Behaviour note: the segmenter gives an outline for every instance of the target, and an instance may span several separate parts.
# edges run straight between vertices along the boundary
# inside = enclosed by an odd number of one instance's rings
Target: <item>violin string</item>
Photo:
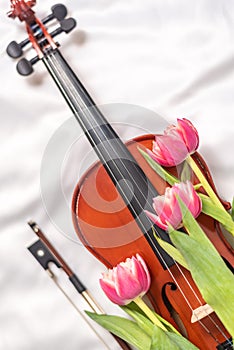
[[[48,61],[49,59],[50,64],[60,77],[62,77],[65,84],[73,98],[79,106],[83,106],[82,110],[89,113],[92,118],[91,111],[87,107],[81,97],[77,92],[77,91],[71,83],[61,66],[53,54],[47,56]],[[161,255],[157,248],[153,240],[149,235],[149,239],[162,260],[166,266],[169,273],[180,291],[188,306],[193,311],[192,307],[175,278],[164,259]],[[190,287],[194,294],[202,305],[201,301],[187,279],[184,280],[188,283]],[[94,125],[90,125],[90,129],[95,132]],[[200,324],[206,329],[202,322],[195,316]],[[64,88],[60,82],[57,82],[62,89]],[[114,147],[113,149],[110,141],[109,145],[112,149],[115,153]],[[122,165],[128,173],[128,170],[122,162]],[[101,126],[93,119],[94,122],[96,122],[96,126],[99,127]],[[109,170],[114,178],[114,175],[110,168]],[[213,319],[213,321],[218,329],[219,327]],[[83,128],[87,129],[84,124],[83,123]],[[96,133],[97,138],[101,141]],[[176,265],[178,269],[178,264],[175,262]],[[212,332],[207,330],[209,334]],[[118,154],[116,154],[117,157],[121,160],[118,156]],[[181,275],[185,278],[184,274]],[[227,340],[229,339],[224,335]],[[79,118],[79,122],[83,122],[80,120]],[[132,178],[132,179],[134,183],[134,178]],[[76,114],[78,112],[75,110]],[[103,132],[101,128],[99,129]],[[179,269],[181,274],[181,269]],[[144,196],[144,193],[141,194]],[[107,168],[109,168],[107,164]],[[127,185],[128,187],[128,182]],[[147,202],[147,197],[146,200]]]

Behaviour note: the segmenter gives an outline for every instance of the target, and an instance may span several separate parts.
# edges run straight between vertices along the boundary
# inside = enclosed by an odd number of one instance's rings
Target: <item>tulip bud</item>
[[[178,124],[177,126],[171,125],[164,131],[164,135],[155,136],[155,140],[153,143],[152,151],[148,150],[148,154],[159,164],[166,167],[173,166],[177,165],[184,161],[188,155],[194,153],[198,147],[199,143],[199,139],[198,132],[190,121],[184,118],[182,119],[177,119]]]
[[[124,262],[119,263],[117,266],[112,269],[109,269],[107,273],[103,273],[103,277],[99,281],[102,288],[105,293],[110,300],[114,303],[121,305],[125,305],[129,303],[138,297],[142,297],[148,290],[150,286],[151,281],[149,272],[146,264],[139,254],[136,254],[136,257],[129,258]]]
[[[160,227],[165,230],[169,229],[168,228],[168,223],[176,229],[180,227],[182,222],[182,214],[179,203],[177,197],[178,196],[180,197],[195,218],[200,214],[202,207],[202,203],[200,198],[196,192],[191,182],[187,181],[186,183],[182,183],[176,184],[170,188],[166,188],[165,194],[161,196],[158,196],[153,199],[153,207],[157,215],[154,214],[148,211],[145,212],[151,220]]]

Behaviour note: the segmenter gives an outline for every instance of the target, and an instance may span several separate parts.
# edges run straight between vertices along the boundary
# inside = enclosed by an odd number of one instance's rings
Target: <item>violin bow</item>
[[[43,268],[47,272],[49,276],[64,295],[96,335],[102,342],[106,348],[110,349],[109,346],[85,317],[65,291],[58,282],[55,275],[51,269],[49,265],[51,263],[55,264],[58,268],[63,270],[68,277],[69,280],[75,288],[92,310],[94,312],[100,314],[104,314],[104,311],[92,295],[78,277],[72,270],[62,257],[47,238],[40,228],[37,223],[33,221],[29,221],[28,224],[34,232],[39,238],[37,241],[32,244],[27,248]],[[128,344],[118,337],[111,333],[115,340],[123,350],[131,350]]]

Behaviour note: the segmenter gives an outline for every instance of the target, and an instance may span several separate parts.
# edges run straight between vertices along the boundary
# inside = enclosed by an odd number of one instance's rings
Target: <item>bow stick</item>
[[[88,321],[62,288],[57,282],[54,274],[51,270],[49,266],[50,263],[54,263],[58,268],[62,268],[77,291],[83,297],[86,302],[95,313],[103,314],[105,312],[103,310],[85,286],[64,260],[58,252],[49,241],[36,223],[32,221],[29,221],[28,224],[39,238],[36,242],[29,246],[28,249],[40,264],[48,273],[57,286],[66,297],[76,310],[83,318],[88,324],[98,337],[104,344],[109,350],[110,348],[104,341]],[[118,343],[123,350],[132,350],[123,340],[112,334],[111,334]]]

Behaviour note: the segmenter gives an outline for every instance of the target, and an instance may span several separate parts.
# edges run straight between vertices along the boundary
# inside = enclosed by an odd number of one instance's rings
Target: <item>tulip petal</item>
[[[202,207],[202,202],[200,198],[196,192],[191,182],[187,180],[186,183],[178,183],[174,184],[171,188],[167,187],[164,195],[158,196],[153,199],[153,207],[157,215],[148,211],[144,211],[150,219],[157,225],[166,231],[168,228],[168,223],[175,228],[180,228],[182,221],[182,214],[180,206],[178,200],[177,195],[181,198],[187,207],[195,218],[200,214]]]
[[[172,226],[177,228],[180,224],[182,219],[180,207],[177,201],[173,188],[166,188],[165,195],[154,198],[153,202],[153,206],[160,219],[160,222],[164,223],[167,226],[168,221]]]
[[[117,265],[116,282],[116,290],[118,295],[123,299],[128,300],[132,300],[139,296],[142,290],[141,286],[139,282],[133,274],[131,274],[129,270],[125,269],[124,267],[119,264]]]
[[[108,282],[110,281],[101,279],[100,278],[99,282],[101,286],[102,289],[109,299],[114,303],[120,305],[124,305],[126,304],[125,300],[118,296],[117,292],[116,294],[115,286],[112,286],[114,285]]]
[[[151,279],[149,271],[147,266],[143,258],[138,254],[136,254],[137,259],[140,263],[144,270],[146,278],[145,288],[144,288],[146,293],[147,292],[149,288],[151,283]]]
[[[167,164],[170,164],[170,166],[175,164],[173,157],[172,158],[170,150],[172,147],[172,141],[170,137],[168,138],[164,136],[156,136],[155,139],[155,141],[153,141],[153,145],[152,150],[154,154],[155,158],[156,156],[158,160],[158,162],[162,162],[164,163],[163,165],[167,166]]]
[[[140,283],[143,282],[144,284],[145,275],[143,267],[142,268],[141,264],[135,256],[133,256],[131,260],[132,260],[132,267],[131,271],[132,273]]]
[[[159,196],[161,195],[158,196],[154,198],[153,199],[153,207],[155,211],[158,215],[160,215],[164,208],[165,202],[165,195],[163,195]]]
[[[164,230],[167,230],[168,229],[168,225],[162,222],[159,216],[156,215],[146,210],[145,211],[146,215],[158,226]]]
[[[178,127],[177,125],[177,130],[180,134],[186,145],[189,153],[193,153],[198,147],[199,143],[199,138],[198,133],[196,129],[190,121],[184,118],[182,119],[177,119]]]
[[[132,265],[132,272],[135,277],[139,282],[141,286],[142,292],[141,290],[141,294],[145,294],[146,290],[147,290],[147,286],[148,282],[147,281],[147,277],[144,269],[140,262],[137,258],[133,257],[132,260],[133,264]]]
[[[160,154],[156,154],[148,149],[146,150],[149,156],[157,163],[161,165],[167,167],[175,165],[170,163],[169,164],[168,160],[164,159],[163,156],[158,155]]]
[[[181,183],[174,186],[175,193],[176,192],[185,204],[195,218],[199,215],[202,209],[202,202],[200,198],[196,192],[191,182],[187,181],[186,183]]]
[[[185,160],[188,155],[188,151],[186,146],[181,138],[177,136],[172,136],[164,135],[162,136],[156,136],[155,141],[153,144],[153,152],[158,151],[156,150],[160,149],[161,158],[163,158],[165,162],[166,161],[167,165],[164,164],[164,166],[172,166],[180,164],[183,160]],[[157,147],[154,147],[155,143],[156,145],[157,143]]]

